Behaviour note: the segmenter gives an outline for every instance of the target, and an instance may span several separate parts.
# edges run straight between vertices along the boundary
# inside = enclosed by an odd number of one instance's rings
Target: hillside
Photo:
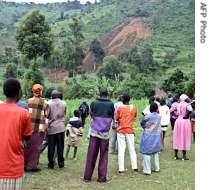
[[[194,32],[194,18],[195,14],[194,7],[194,0],[187,0],[183,1],[177,0],[104,0],[100,3],[81,5],[76,0],[68,4],[63,3],[43,4],[36,5],[34,4],[21,4],[1,2],[0,11],[1,20],[0,21],[0,57],[6,47],[16,48],[16,42],[14,36],[14,30],[17,23],[27,12],[35,8],[40,10],[45,15],[47,20],[50,24],[54,38],[54,46],[59,48],[60,42],[64,39],[59,35],[62,31],[67,29],[68,24],[71,20],[72,15],[80,16],[83,24],[83,33],[85,37],[83,45],[86,50],[86,56],[83,62],[83,67],[86,72],[96,71],[99,65],[95,61],[93,54],[89,50],[89,45],[94,39],[98,39],[101,43],[102,47],[107,55],[114,55],[117,57],[125,52],[129,53],[135,47],[139,53],[145,44],[149,44],[152,49],[154,58],[159,65],[159,71],[151,71],[151,75],[154,81],[158,80],[163,81],[174,69],[179,67],[187,72],[194,69]],[[53,82],[60,83],[68,73],[58,69],[59,70],[46,75]],[[167,55],[172,56],[173,60],[168,62],[164,61]]]
[[[96,6],[92,11],[83,13],[81,14],[84,26],[84,30],[85,40],[84,44],[87,49],[91,41],[96,38],[100,40],[105,51],[109,55],[113,53],[117,56],[124,51],[131,49],[137,43],[138,49],[141,49],[142,45],[147,43],[153,48],[154,56],[157,61],[164,65],[163,61],[166,54],[172,54],[177,51],[178,53],[175,62],[179,65],[186,65],[194,63],[194,18],[195,14],[194,9],[194,0],[188,0],[184,1],[176,0],[152,0],[148,1],[144,0],[130,0],[129,2],[125,0],[110,0],[108,1],[104,1]],[[136,37],[131,37],[132,29],[129,27],[121,28],[126,25],[134,18],[144,18],[144,26],[147,27],[152,31],[152,35],[144,40],[141,40],[137,37],[134,44],[132,40]],[[84,66],[89,72],[94,64],[94,57],[87,50],[87,55],[84,61]],[[68,20],[64,20],[55,24],[53,27],[53,31],[55,34],[59,34],[61,28],[65,28],[67,26]],[[134,28],[141,28],[136,21]],[[119,41],[119,36],[124,40],[123,44]],[[172,67],[170,65],[165,64],[165,67]],[[122,37],[122,33],[126,34]],[[118,46],[114,46],[115,42]],[[130,44],[130,37],[132,42]]]
[[[138,42],[145,39],[150,36],[151,36],[152,33],[150,28],[145,25],[143,21],[143,18],[137,17],[138,18],[133,17],[135,18],[129,18],[129,19],[113,29],[111,32],[103,36],[100,41],[101,45],[101,46],[104,50],[106,55],[113,55],[118,56],[122,53],[127,49],[131,49],[135,47],[137,43]],[[96,63],[95,58],[93,53],[89,51],[86,56],[83,62],[83,66],[86,71],[90,72],[95,70],[97,66],[98,63]]]

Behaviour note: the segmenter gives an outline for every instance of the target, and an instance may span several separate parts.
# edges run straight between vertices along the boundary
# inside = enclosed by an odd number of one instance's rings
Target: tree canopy
[[[44,56],[44,58],[48,58],[50,54],[52,49],[52,36],[50,33],[50,28],[49,24],[45,21],[45,16],[41,14],[38,10],[35,10],[26,15],[26,16],[19,24],[16,29],[16,37],[15,35],[17,42],[17,48],[30,59],[35,59],[35,61],[38,56]]]

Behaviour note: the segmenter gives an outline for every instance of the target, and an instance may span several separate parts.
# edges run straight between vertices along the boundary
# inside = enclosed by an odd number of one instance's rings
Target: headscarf
[[[182,102],[186,100],[187,98],[188,100],[188,96],[186,94],[182,94],[180,97],[180,101]]]
[[[33,85],[32,91],[34,96],[39,97],[37,96],[42,96],[43,86],[39,84],[34,84],[36,85]]]

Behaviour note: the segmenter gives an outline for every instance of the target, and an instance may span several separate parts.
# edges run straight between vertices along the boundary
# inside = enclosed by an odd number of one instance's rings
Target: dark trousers
[[[172,130],[173,131],[176,119],[172,118],[170,118],[170,119]]]
[[[85,123],[86,117],[81,117],[82,124],[83,128],[85,127]]]
[[[57,146],[58,163],[58,165],[60,168],[64,167],[64,159],[63,155],[64,151],[64,132],[55,134],[52,135],[48,135],[48,163],[49,161],[48,166],[50,168],[54,168],[54,159],[55,147]]]
[[[108,154],[109,140],[107,139],[101,139],[97,137],[90,136],[89,144],[86,161],[86,165],[84,175],[84,180],[91,180],[92,176],[95,166],[97,158],[99,152],[100,150],[100,154],[98,168],[98,181],[101,182],[105,182],[107,179],[107,174],[108,158]]]

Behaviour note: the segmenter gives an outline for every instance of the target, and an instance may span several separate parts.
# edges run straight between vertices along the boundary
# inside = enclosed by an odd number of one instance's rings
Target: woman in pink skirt
[[[188,96],[184,94],[183,93],[180,97],[180,102],[177,106],[177,108],[178,118],[176,119],[173,134],[173,148],[175,152],[175,158],[173,159],[179,160],[178,153],[179,150],[183,152],[183,156],[182,160],[188,160],[190,159],[186,157],[186,152],[190,150],[191,148],[191,137],[192,131],[191,124],[189,116],[189,112],[190,112],[193,110],[191,105],[185,101],[189,100],[188,99]]]

